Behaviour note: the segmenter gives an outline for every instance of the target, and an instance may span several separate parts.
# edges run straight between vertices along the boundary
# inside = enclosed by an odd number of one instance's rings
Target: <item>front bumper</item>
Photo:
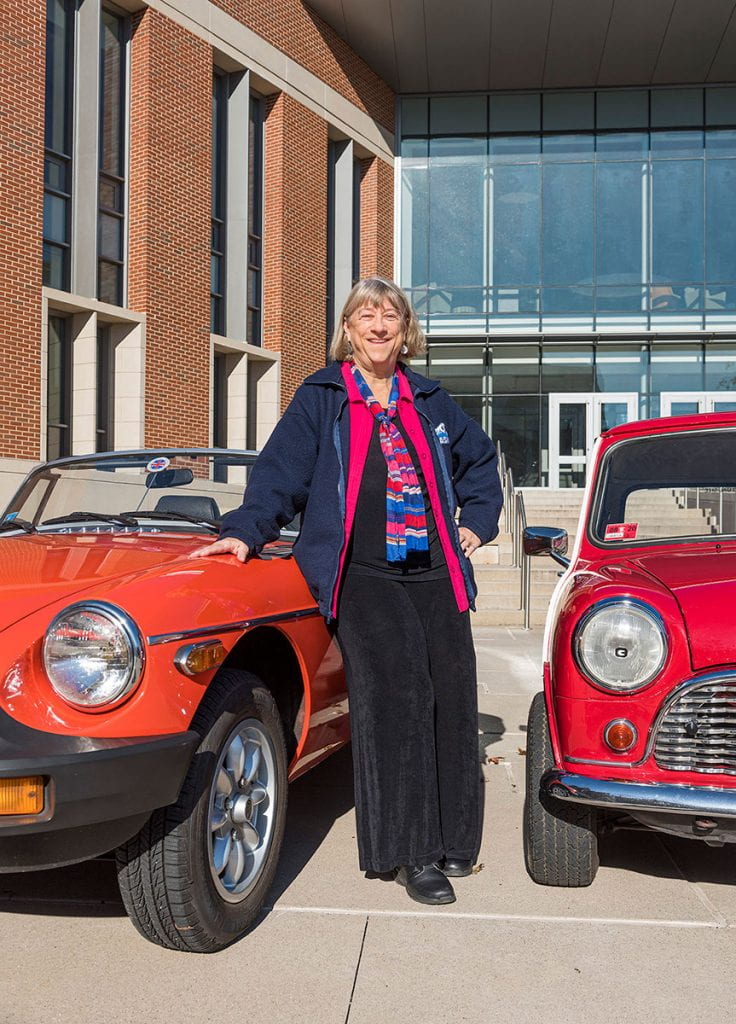
[[[731,789],[668,784],[646,784],[594,778],[557,769],[545,773],[541,781],[541,793],[564,802],[582,804],[617,812],[624,812],[646,825],[673,834],[691,836],[722,841],[736,842],[736,787]]]
[[[49,868],[85,860],[110,850],[136,833],[153,810],[175,802],[200,738],[193,732],[141,738],[89,738],[46,733],[24,726],[0,710],[0,778],[35,775],[44,778],[44,809],[38,816],[0,816],[0,873]]]

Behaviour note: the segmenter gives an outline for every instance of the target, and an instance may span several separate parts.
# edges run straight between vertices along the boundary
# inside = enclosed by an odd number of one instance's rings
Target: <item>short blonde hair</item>
[[[348,338],[344,331],[343,324],[358,309],[367,306],[379,307],[387,299],[400,315],[404,326],[404,344],[408,349],[407,353],[399,355],[399,359],[405,361],[422,354],[426,351],[426,339],[408,299],[405,294],[393,281],[376,276],[361,280],[356,283],[349,294],[341,312],[335,323],[335,327],[328,355],[334,360],[341,361],[347,359],[351,352]]]

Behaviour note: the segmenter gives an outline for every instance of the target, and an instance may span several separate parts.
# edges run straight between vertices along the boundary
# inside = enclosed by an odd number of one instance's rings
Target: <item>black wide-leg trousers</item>
[[[343,654],[349,696],[359,863],[363,871],[386,872],[401,864],[426,865],[445,856],[474,860],[480,847],[482,796],[482,778],[479,761],[476,666],[468,611],[459,614],[449,579],[407,581],[348,572],[341,592],[335,631]]]

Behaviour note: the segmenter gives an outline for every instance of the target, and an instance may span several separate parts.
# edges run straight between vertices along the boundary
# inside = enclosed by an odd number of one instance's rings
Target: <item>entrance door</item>
[[[588,462],[595,438],[604,430],[638,418],[638,407],[639,397],[637,393],[582,394],[578,393],[558,394],[549,395],[549,484],[551,488],[584,486]]]
[[[660,398],[661,416],[676,416],[715,412],[729,412],[736,411],[736,391],[719,391],[717,392],[662,392]]]

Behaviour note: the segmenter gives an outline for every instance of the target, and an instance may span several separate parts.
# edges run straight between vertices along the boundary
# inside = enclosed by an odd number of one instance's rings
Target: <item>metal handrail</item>
[[[523,550],[523,533],[527,524],[523,493],[514,486],[513,472],[507,464],[505,456],[501,449],[500,443],[495,443],[498,454],[498,466],[504,505],[504,531],[512,536],[512,567],[520,569],[520,595],[519,608],[524,612],[524,629],[530,629],[531,591],[531,570],[529,557]]]

